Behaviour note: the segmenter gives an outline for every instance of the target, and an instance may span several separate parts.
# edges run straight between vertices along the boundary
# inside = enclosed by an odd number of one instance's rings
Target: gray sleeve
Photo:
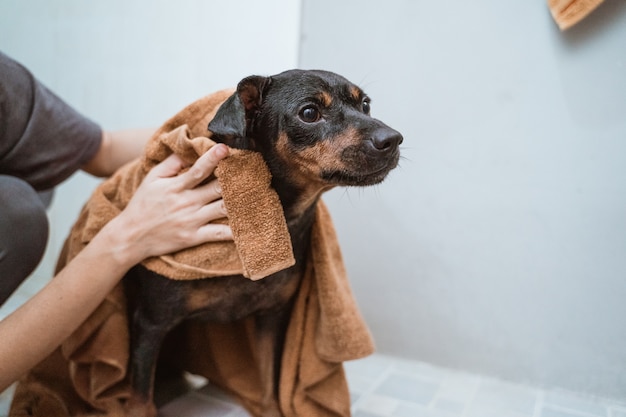
[[[35,79],[27,69],[0,52],[0,174],[8,175],[20,178],[26,181],[37,190],[44,190],[52,188],[64,180],[95,156],[100,146],[102,133],[101,129],[97,124],[78,113]]]

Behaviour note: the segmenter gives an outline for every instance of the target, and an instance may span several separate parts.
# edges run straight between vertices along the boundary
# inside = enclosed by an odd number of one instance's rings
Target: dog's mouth
[[[398,165],[399,155],[387,161],[382,167],[375,167],[368,170],[361,167],[358,169],[347,169],[325,170],[320,173],[323,180],[331,184],[349,186],[366,186],[378,184],[382,182],[386,178],[390,171]]]

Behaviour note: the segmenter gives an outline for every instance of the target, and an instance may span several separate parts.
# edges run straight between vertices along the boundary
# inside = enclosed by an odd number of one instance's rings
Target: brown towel
[[[279,402],[283,414],[288,417],[325,416],[350,416],[350,400],[341,362],[369,355],[373,350],[373,343],[352,296],[331,219],[325,206],[320,202],[317,207],[305,277],[300,287],[289,324],[282,362]],[[106,416],[124,416],[123,402],[129,397],[127,366],[129,354],[128,320],[123,285],[119,284],[89,318],[53,353],[24,377],[15,392],[9,416],[89,416],[99,413]],[[233,150],[232,156],[221,162],[216,173],[221,184],[236,242],[212,243],[144,262],[146,267],[174,279],[192,279],[242,273],[252,279],[258,279],[293,264],[293,256],[282,212],[274,191],[269,188],[269,172],[256,153]],[[59,260],[59,269],[71,260],[106,223],[123,209],[134,191],[150,168],[173,152],[191,163],[213,144],[206,136],[208,122],[231,91],[222,91],[206,97],[188,106],[167,122],[153,137],[147,147],[145,157],[124,167],[96,190],[71,231]],[[164,344],[165,359],[203,376],[235,395],[254,416],[259,414],[262,389],[260,385],[254,351],[253,318],[225,325],[189,322],[177,330],[173,342]],[[254,204],[254,212],[248,212],[249,204]],[[260,219],[259,210],[263,210],[265,218]]]
[[[173,279],[194,279],[243,273],[248,278],[259,279],[290,266],[295,263],[287,228],[278,196],[270,187],[271,176],[260,154],[254,152],[231,149],[231,157],[220,162],[216,174],[220,182],[234,237],[234,242],[209,243],[160,257],[147,259],[143,263],[148,269]],[[221,104],[233,91],[225,90],[204,98],[188,106],[162,126],[148,143],[144,157],[124,167],[110,179],[97,188],[81,214],[79,221],[83,233],[73,233],[70,237],[70,249],[72,253],[86,245],[101,228],[124,208],[149,170],[172,153],[175,153],[188,163],[192,163],[215,143],[208,138],[207,124]]]
[[[548,0],[548,5],[552,15],[561,30],[565,30],[573,26],[579,22],[589,14],[601,4],[604,0]]]

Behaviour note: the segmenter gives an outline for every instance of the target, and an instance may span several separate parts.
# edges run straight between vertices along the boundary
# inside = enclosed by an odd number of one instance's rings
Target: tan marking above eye
[[[321,91],[323,92],[319,93],[318,98],[323,106],[326,107],[330,107],[332,103],[333,99],[331,94],[325,91]]]
[[[354,86],[353,85],[350,92],[355,101],[359,101],[361,98],[361,91],[358,87]]]

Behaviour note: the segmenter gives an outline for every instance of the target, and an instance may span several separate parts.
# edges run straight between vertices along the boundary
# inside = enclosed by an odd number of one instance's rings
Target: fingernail
[[[215,151],[216,156],[220,158],[226,157],[229,154],[229,150],[226,145],[220,144],[216,145],[216,147],[217,147]]]

